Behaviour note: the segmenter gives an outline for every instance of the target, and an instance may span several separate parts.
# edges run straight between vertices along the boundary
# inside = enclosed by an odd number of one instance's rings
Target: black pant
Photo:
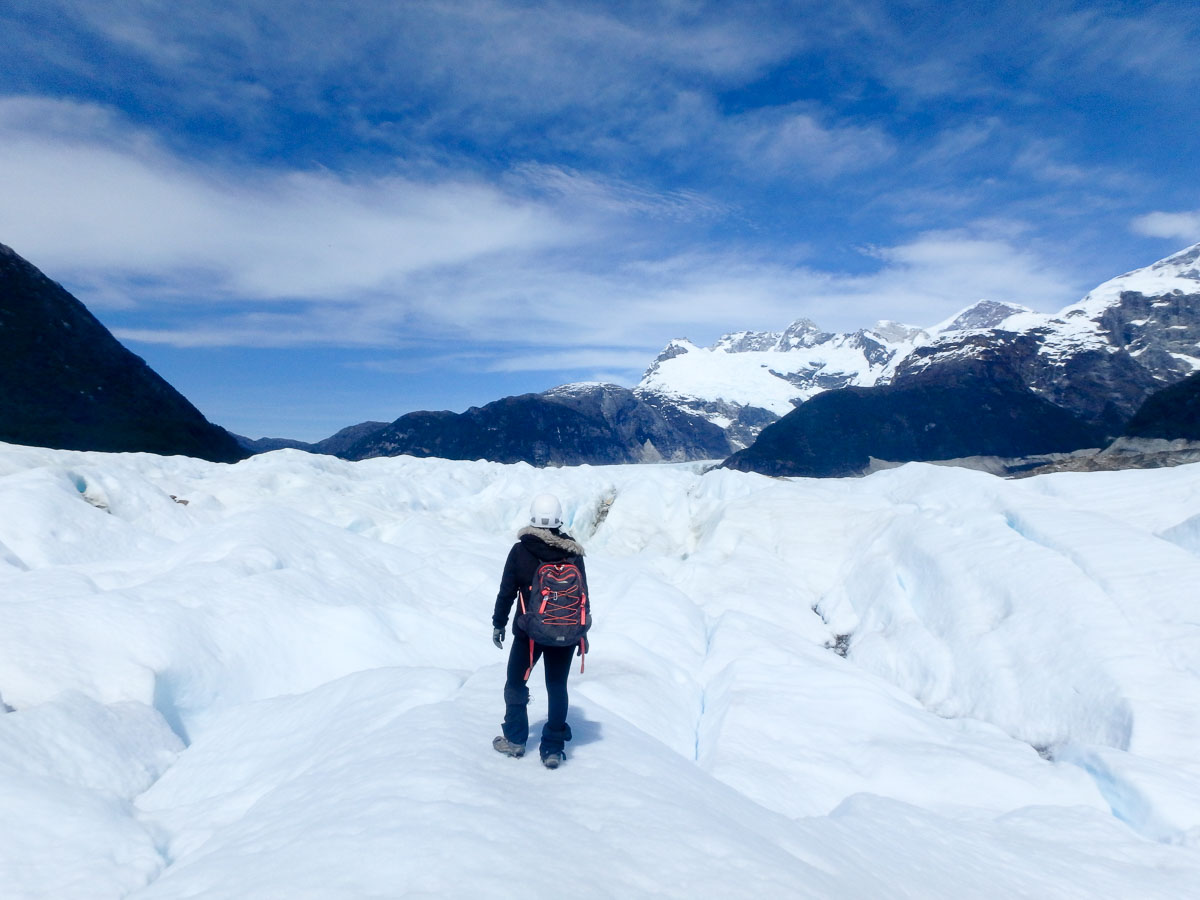
[[[571,730],[566,721],[568,706],[567,682],[575,647],[545,647],[534,645],[534,661],[543,658],[548,699],[548,717],[542,733],[540,752],[543,759],[547,754],[563,752],[564,742],[571,739]],[[529,737],[528,709],[529,691],[525,681],[525,672],[530,669],[530,644],[527,634],[514,626],[504,691],[506,711],[502,728],[505,738],[513,743],[524,745]]]

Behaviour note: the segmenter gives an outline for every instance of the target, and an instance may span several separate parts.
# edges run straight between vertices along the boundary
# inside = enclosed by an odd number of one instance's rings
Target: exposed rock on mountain
[[[216,461],[234,461],[247,455],[228,432],[208,422],[202,414],[143,361],[120,344],[80,302],[5,245],[0,249],[0,441],[64,449],[149,452],[166,455],[186,455]]]
[[[726,429],[733,443],[749,444],[763,426],[823,391],[856,386],[950,383],[983,367],[1001,365],[1037,394],[1115,436],[1148,395],[1200,368],[1200,244],[1151,265],[1110,280],[1058,314],[1041,314],[1013,304],[982,300],[941,324],[924,329],[887,322],[851,334],[830,334],[802,318],[783,332],[740,332],[723,337],[711,349],[676,340],[652,364],[635,390],[641,398],[684,409]]]
[[[1016,313],[986,327],[938,335],[933,341],[916,348],[897,364],[890,380],[897,385],[922,374],[944,380],[952,370],[980,356],[1002,357],[1027,386],[1046,399],[1088,420],[1101,424],[1115,436],[1149,395],[1200,368],[1200,244],[1151,265],[1111,280],[1057,314]]]
[[[783,332],[740,332],[724,336],[711,348],[701,348],[684,339],[671,342],[650,366],[635,391],[638,397],[660,408],[674,407],[724,428],[734,446],[749,445],[763,427],[792,410],[796,404],[823,391],[849,386],[870,386],[885,376],[897,359],[907,354],[915,343],[930,339],[924,331],[884,321],[870,329],[847,334],[822,333],[809,319],[799,319]]]
[[[594,464],[723,458],[731,449],[722,429],[707,421],[670,407],[660,409],[637,398],[630,390],[609,384],[567,385],[547,392],[510,397],[458,414],[450,412],[413,412],[357,442],[337,455],[350,459],[407,454],[455,459],[485,459],[501,462],[525,461],[537,465]]]

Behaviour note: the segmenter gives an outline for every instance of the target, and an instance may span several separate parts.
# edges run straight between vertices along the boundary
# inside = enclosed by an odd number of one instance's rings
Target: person
[[[546,768],[557,768],[565,759],[565,742],[571,740],[571,729],[567,722],[568,700],[567,682],[575,646],[562,647],[534,645],[531,656],[529,637],[517,623],[522,604],[518,604],[512,622],[512,643],[509,654],[504,692],[505,712],[501,734],[493,740],[494,750],[513,757],[523,757],[529,734],[528,712],[529,692],[526,679],[539,658],[543,661],[548,699],[548,717],[541,736],[540,757]],[[530,524],[520,530],[506,560],[493,613],[493,643],[502,650],[510,611],[518,594],[528,606],[530,587],[538,567],[545,562],[557,562],[569,559],[579,568],[586,590],[583,547],[562,530],[562,506],[553,494],[541,494],[533,499],[530,509]],[[579,652],[586,651],[586,639]]]

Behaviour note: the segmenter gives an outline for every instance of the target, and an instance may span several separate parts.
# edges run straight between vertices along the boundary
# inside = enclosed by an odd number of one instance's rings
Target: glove
[[[583,656],[585,653],[590,652],[590,645],[586,635],[582,638],[582,642],[577,652],[577,656]]]
[[[503,649],[503,644],[505,637],[505,628],[493,627],[493,637],[492,635],[493,642],[498,649]]]

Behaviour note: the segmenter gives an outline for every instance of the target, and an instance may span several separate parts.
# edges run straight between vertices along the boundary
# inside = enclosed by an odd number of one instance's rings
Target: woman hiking
[[[572,738],[567,720],[568,702],[567,682],[573,653],[586,654],[590,613],[582,546],[562,530],[562,506],[552,493],[535,496],[530,506],[530,525],[518,531],[518,539],[507,556],[493,615],[493,642],[502,650],[506,626],[515,599],[520,599],[512,623],[513,640],[509,655],[504,696],[506,710],[501,734],[492,741],[495,750],[513,757],[523,757],[529,734],[527,680],[539,657],[543,661],[548,699],[548,718],[541,735],[540,756],[545,767],[555,769],[565,760],[564,743]]]

